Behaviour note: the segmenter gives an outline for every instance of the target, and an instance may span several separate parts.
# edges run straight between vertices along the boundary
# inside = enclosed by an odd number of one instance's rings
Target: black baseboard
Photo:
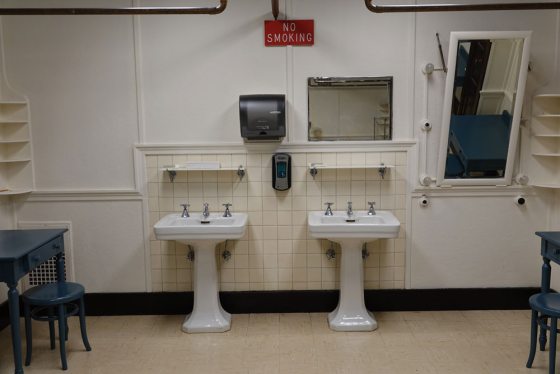
[[[445,310],[498,310],[529,309],[528,298],[533,294],[540,292],[540,288],[534,287],[524,288],[487,288],[465,289],[415,289],[365,290],[366,307],[373,311],[422,311]],[[220,292],[220,298],[224,309],[233,314],[248,313],[293,313],[330,312],[336,307],[338,300],[338,290],[312,290],[308,291],[262,291]],[[159,292],[157,293],[91,293],[86,295],[87,315],[146,315],[185,314],[191,312],[193,305],[193,292]]]
[[[528,297],[541,291],[537,286],[518,288],[431,289],[415,289],[365,290],[366,307],[372,311],[423,311],[446,310],[499,310],[528,309]],[[311,290],[307,291],[262,291],[220,292],[220,298],[224,309],[233,314],[248,313],[293,313],[330,312],[336,307],[338,300],[338,290]],[[187,314],[193,309],[193,292],[158,292],[156,293],[86,293],[86,311],[88,315],[100,316],[109,315],[154,315]],[[9,324],[7,301],[0,305],[0,330]]]

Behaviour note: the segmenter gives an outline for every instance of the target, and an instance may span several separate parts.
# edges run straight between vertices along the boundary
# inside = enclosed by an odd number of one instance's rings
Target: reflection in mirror
[[[451,34],[449,58],[449,71],[446,84],[446,93],[442,121],[442,142],[440,148],[440,162],[438,173],[438,184],[510,184],[512,168],[519,127],[519,121],[527,71],[530,32],[461,32]]]
[[[334,140],[390,140],[392,136],[392,77],[336,78],[321,78],[308,78],[308,137],[309,141]]]

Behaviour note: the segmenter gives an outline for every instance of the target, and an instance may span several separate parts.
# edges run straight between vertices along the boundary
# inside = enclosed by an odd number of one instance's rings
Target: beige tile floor
[[[88,317],[88,331],[93,350],[86,353],[80,339],[76,318],[72,318],[68,346],[68,373],[153,373],[209,374],[218,373],[286,373],[293,374],[346,373],[350,374],[371,373],[449,373],[458,374],[505,373],[546,373],[548,352],[538,352],[532,369],[525,369],[529,342],[529,311],[447,311],[443,312],[397,312],[375,313],[380,326],[377,331],[365,333],[333,332],[327,327],[326,314],[269,314],[233,315],[232,328],[230,332],[213,334],[186,334],[179,330],[184,316],[142,316]],[[34,327],[34,352],[32,364],[25,373],[61,373],[58,351],[49,351],[47,323],[35,322]],[[0,332],[0,373],[13,373],[9,328]]]

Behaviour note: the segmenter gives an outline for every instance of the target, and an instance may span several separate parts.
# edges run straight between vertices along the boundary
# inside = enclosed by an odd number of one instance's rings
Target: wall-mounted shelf
[[[377,169],[383,180],[386,173],[389,169],[396,167],[392,165],[386,165],[383,163],[373,165],[360,165],[356,164],[350,165],[338,165],[319,163],[310,163],[308,166],[310,175],[314,178],[318,174],[318,170],[323,169]]]
[[[217,163],[206,163],[198,163],[179,165],[172,165],[164,167],[163,170],[169,174],[170,181],[173,183],[177,172],[196,171],[235,171],[241,181],[245,175],[245,169],[243,165],[239,165],[238,167],[222,167]]]
[[[543,188],[560,188],[560,163],[558,162],[560,157],[560,94],[540,94],[533,97],[533,104],[531,126],[531,153],[532,157],[531,161],[530,170],[531,174],[529,179],[532,186]]]
[[[29,193],[33,190],[33,173],[30,126],[29,121],[29,109],[27,101],[11,100],[0,100],[0,196],[15,195]]]

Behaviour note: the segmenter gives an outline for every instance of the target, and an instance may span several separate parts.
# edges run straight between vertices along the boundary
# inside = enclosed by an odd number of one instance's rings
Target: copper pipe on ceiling
[[[0,15],[140,15],[185,14],[204,14],[213,15],[222,13],[226,8],[227,4],[227,0],[219,0],[220,4],[214,7],[139,7],[117,8],[0,8]]]
[[[428,4],[406,5],[377,5],[373,4],[373,0],[365,0],[365,4],[368,9],[375,13],[415,12],[429,12],[452,11],[479,11],[512,10],[527,10],[560,9],[560,3],[558,2],[515,3],[501,3],[479,4]]]
[[[272,2],[272,12],[275,20],[279,19],[278,18],[279,12],[279,0],[271,0]]]

